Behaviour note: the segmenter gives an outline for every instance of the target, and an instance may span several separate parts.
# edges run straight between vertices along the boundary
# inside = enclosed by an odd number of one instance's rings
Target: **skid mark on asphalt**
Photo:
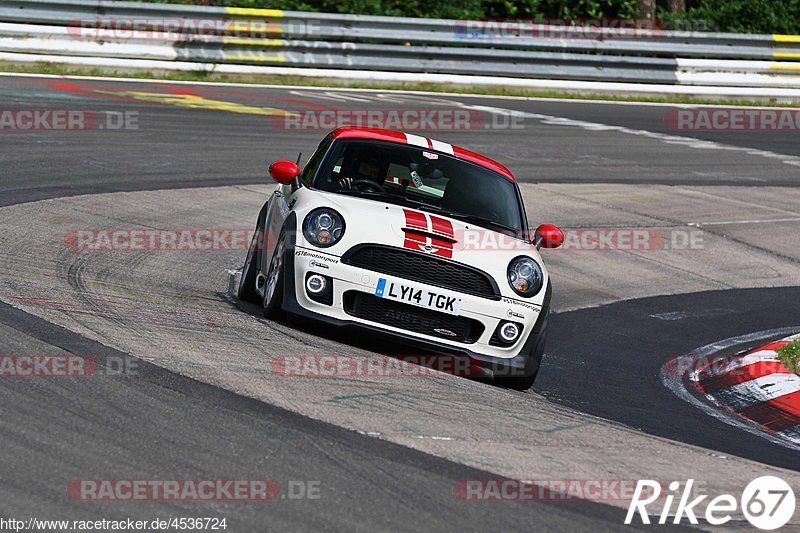
[[[193,325],[203,330],[221,327],[217,321],[212,326],[205,316],[195,316],[177,308],[159,310],[149,309],[139,305],[91,297],[91,293],[82,293],[76,290],[73,294],[80,294],[82,300],[89,302],[86,307],[77,304],[45,297],[32,297],[11,293],[0,293],[0,299],[19,304],[25,304],[52,311],[58,311],[74,315],[80,315],[104,318],[116,323],[132,327],[133,322],[151,325],[171,326],[185,330],[191,330]]]
[[[730,225],[749,224],[763,224],[768,223],[791,222],[800,221],[800,218],[781,218],[777,219],[769,219],[747,220],[727,221],[695,223],[688,223],[688,225],[701,228],[708,226]]]
[[[234,102],[206,98],[202,96],[190,94],[174,94],[134,91],[128,92],[117,92],[113,94],[132,98],[140,101],[153,102],[194,109],[203,109],[245,114],[271,116],[294,115],[294,113],[278,108],[251,106]]]
[[[416,414],[429,416],[436,419],[454,421],[463,420],[465,415],[496,415],[501,414],[499,409],[495,409],[490,406],[478,405],[474,403],[453,401],[452,398],[441,405],[446,411],[439,411],[431,410],[428,406],[440,404],[434,399],[430,401],[420,399],[403,392],[388,391],[377,393],[369,393],[332,396],[321,403],[354,410],[368,410],[387,413],[405,410],[410,410]],[[590,426],[588,422],[578,423],[560,423],[528,427],[529,431],[542,434],[555,433]],[[502,411],[502,415],[510,420],[515,420],[530,422],[527,417]]]
[[[693,318],[700,318],[718,316],[735,313],[735,309],[713,308],[700,311],[682,311],[668,312],[649,315],[650,317],[666,321],[675,321]]]
[[[0,95],[6,103],[9,99],[20,99],[27,100],[32,99],[41,102],[49,100],[68,101],[86,101],[91,99],[75,94],[48,92],[33,92],[29,93],[9,92],[0,92]]]
[[[327,105],[319,104],[299,99],[279,97],[271,94],[262,94],[249,92],[235,91],[225,91],[202,87],[193,87],[193,93],[208,93],[251,98],[275,100],[305,107],[333,110],[338,109]]]
[[[166,86],[167,92],[132,91],[123,89],[110,90],[108,87],[96,86],[84,83],[55,82],[50,84],[51,88],[71,94],[86,95],[119,100],[156,103],[192,109],[201,109],[253,115],[270,116],[296,115],[292,111],[278,108],[253,106],[227,100],[207,98],[187,88],[182,88]]]
[[[457,417],[447,415],[443,413],[430,410],[421,402],[400,392],[383,392],[385,393],[360,394],[331,397],[323,402],[348,409],[359,410],[368,410],[386,414],[407,411],[412,411],[418,416],[431,417],[436,419],[457,420]]]
[[[390,397],[396,393],[386,392],[384,393],[364,394],[360,394],[340,396],[334,396],[324,401],[327,403],[331,403],[345,407],[359,409],[363,400],[365,400],[368,405],[372,399]]]
[[[464,105],[463,103],[453,100],[428,96],[411,94],[375,93],[359,93],[355,94],[332,91],[292,90],[290,94],[310,99],[316,99],[325,101],[344,102],[381,103],[410,103],[422,105],[429,105],[460,106]]]
[[[75,316],[99,317],[137,331],[154,326],[162,326],[200,331],[219,330],[240,316],[232,311],[226,313],[227,307],[219,309],[220,297],[214,295],[194,294],[181,294],[177,286],[173,292],[148,292],[125,286],[109,278],[114,272],[108,268],[96,268],[97,256],[90,254],[76,255],[62,250],[58,255],[53,272],[6,277],[0,295],[12,303],[30,305]],[[131,254],[126,256],[126,268],[141,268],[149,259],[148,254]],[[80,320],[84,326],[91,327],[87,320]],[[176,298],[180,299],[180,306],[176,305]]]

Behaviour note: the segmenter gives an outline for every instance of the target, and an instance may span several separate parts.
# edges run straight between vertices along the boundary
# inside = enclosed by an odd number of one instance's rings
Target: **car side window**
[[[320,144],[312,156],[307,163],[301,175],[301,181],[305,186],[310,187],[319,167],[331,143],[330,137],[326,137]]]

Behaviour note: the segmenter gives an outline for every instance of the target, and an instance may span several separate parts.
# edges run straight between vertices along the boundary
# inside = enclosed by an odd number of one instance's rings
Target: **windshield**
[[[338,143],[316,177],[315,187],[326,191],[360,196],[436,212],[477,224],[518,233],[523,231],[522,211],[515,185],[511,180],[493,171],[448,155],[415,146],[364,140],[343,140]]]

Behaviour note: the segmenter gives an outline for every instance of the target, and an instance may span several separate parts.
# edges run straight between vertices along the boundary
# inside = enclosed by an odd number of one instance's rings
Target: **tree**
[[[667,0],[668,10],[671,13],[686,13],[686,0]]]
[[[639,18],[644,19],[652,20],[656,18],[656,0],[637,0],[637,7],[639,14]]]

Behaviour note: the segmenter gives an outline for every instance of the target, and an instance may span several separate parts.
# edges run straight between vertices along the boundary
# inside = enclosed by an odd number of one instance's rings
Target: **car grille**
[[[370,294],[358,291],[346,291],[344,295],[344,309],[347,314],[370,321],[379,323],[414,332],[468,344],[475,343],[483,332],[484,328],[482,323],[473,319],[451,315],[381,298]]]
[[[458,292],[496,300],[500,299],[499,290],[490,276],[484,272],[468,266],[422,253],[381,245],[360,245],[346,252],[342,258],[343,263],[377,272],[452,290]]]

